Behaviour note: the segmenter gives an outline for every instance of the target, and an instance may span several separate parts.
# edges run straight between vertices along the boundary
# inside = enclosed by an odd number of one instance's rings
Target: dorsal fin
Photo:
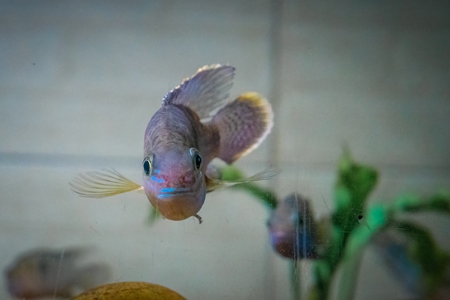
[[[200,119],[204,119],[210,117],[210,113],[223,106],[228,102],[229,90],[231,89],[233,82],[235,68],[228,65],[221,65],[217,64],[215,65],[205,66],[201,68],[191,77],[186,79],[178,86],[167,94],[163,99],[163,105],[176,104],[180,104],[188,107],[197,113]]]

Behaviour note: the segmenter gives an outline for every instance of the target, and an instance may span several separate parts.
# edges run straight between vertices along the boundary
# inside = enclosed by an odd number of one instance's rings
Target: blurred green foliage
[[[418,266],[421,276],[418,289],[423,291],[422,298],[431,299],[438,289],[446,283],[450,264],[450,255],[438,246],[429,230],[413,222],[403,221],[405,214],[410,213],[430,212],[450,214],[450,195],[444,192],[438,193],[428,198],[411,195],[402,195],[387,204],[377,204],[367,207],[367,201],[371,193],[375,189],[379,175],[375,168],[354,161],[346,148],[338,163],[337,177],[334,189],[334,197],[335,207],[330,216],[328,235],[324,240],[326,244],[320,258],[313,261],[313,285],[306,295],[309,300],[322,299],[329,299],[332,283],[339,268],[342,268],[343,273],[337,287],[338,299],[347,300],[353,298],[361,257],[365,248],[377,234],[381,234],[389,229],[396,231],[411,241],[405,252],[407,256],[407,262]],[[244,183],[233,187],[245,191],[256,197],[265,206],[271,209],[276,209],[277,197],[273,192],[254,183]],[[226,166],[224,179],[231,181],[238,180],[244,177],[238,169],[232,166]],[[299,286],[292,286],[294,299],[299,299]],[[290,264],[291,272],[298,272],[294,265]],[[292,285],[299,284],[292,281]],[[291,274],[291,278],[297,278]]]
[[[324,239],[326,245],[321,245],[323,250],[319,258],[313,261],[313,285],[306,295],[309,300],[329,299],[332,283],[339,268],[343,268],[337,288],[338,292],[338,299],[348,300],[353,298],[361,257],[366,246],[371,243],[375,236],[388,230],[395,231],[409,240],[408,246],[405,250],[407,263],[412,264],[420,270],[420,280],[417,284],[422,293],[419,297],[430,300],[449,278],[450,254],[439,247],[428,229],[411,221],[404,221],[405,214],[427,212],[450,214],[450,193],[441,192],[427,198],[411,195],[402,195],[387,204],[375,204],[367,207],[367,200],[377,184],[379,174],[373,167],[355,162],[346,148],[338,163],[337,177],[334,189],[334,196],[335,208],[330,215],[328,225],[328,237]],[[220,169],[223,181],[230,183],[231,188],[249,193],[270,210],[276,209],[278,200],[276,194],[269,189],[260,186],[253,182],[246,182],[244,176],[240,170],[233,166],[226,166]],[[298,281],[292,280],[292,288],[294,299],[300,299]],[[159,219],[159,214],[153,207],[149,219],[152,223]],[[297,263],[291,264],[291,278],[298,278],[294,272],[298,272]]]

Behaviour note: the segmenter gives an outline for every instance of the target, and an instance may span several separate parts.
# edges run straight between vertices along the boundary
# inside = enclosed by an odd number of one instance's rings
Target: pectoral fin
[[[102,198],[133,191],[143,190],[143,187],[125,177],[114,169],[102,169],[104,170],[87,172],[79,175],[69,183],[73,191],[82,197],[91,198]]]
[[[230,187],[236,185],[243,184],[263,180],[267,180],[272,178],[280,173],[280,170],[275,168],[269,168],[269,169],[259,172],[249,177],[236,179],[231,181],[224,181],[207,177],[205,175],[206,180],[207,192],[211,192],[218,189]]]

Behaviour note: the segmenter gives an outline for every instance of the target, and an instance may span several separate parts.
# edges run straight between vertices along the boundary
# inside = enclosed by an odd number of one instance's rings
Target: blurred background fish
[[[201,220],[197,214],[204,202],[206,193],[226,185],[221,181],[206,175],[211,159],[218,158],[230,164],[259,146],[269,133],[273,125],[273,114],[271,106],[263,96],[253,92],[244,93],[232,101],[228,96],[233,83],[235,67],[220,64],[202,67],[191,77],[185,80],[163,98],[162,106],[149,121],[144,137],[143,182],[142,186],[127,179],[116,171],[92,172],[81,175],[71,183],[75,192],[84,197],[100,198],[136,190],[144,190],[150,202],[166,218],[172,220],[181,220],[194,216]],[[248,181],[264,179],[264,175],[247,179]]]
[[[11,296],[19,298],[33,299],[47,297],[53,298],[57,297],[64,298],[69,298],[80,292],[94,287],[107,282],[110,275],[110,269],[108,265],[99,263],[91,263],[80,266],[80,261],[85,255],[88,250],[80,248],[74,248],[70,249],[57,250],[49,249],[35,249],[18,256],[12,264],[5,270],[4,275],[7,287]]]
[[[278,203],[277,208],[272,212],[268,222],[268,226],[271,244],[275,251],[285,257],[293,259],[312,258],[317,258],[317,253],[315,244],[316,238],[316,225],[313,218],[309,202],[299,194],[293,193]]]

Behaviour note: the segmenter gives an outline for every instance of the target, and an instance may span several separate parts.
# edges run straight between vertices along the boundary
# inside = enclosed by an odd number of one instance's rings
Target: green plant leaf
[[[409,254],[409,260],[419,266],[423,275],[423,280],[416,285],[423,284],[421,288],[428,296],[433,294],[439,286],[443,284],[450,262],[450,255],[438,247],[429,231],[415,223],[403,221],[398,221],[397,218],[407,212],[424,212],[428,211],[441,212],[447,212],[450,204],[450,198],[448,194],[444,193],[440,193],[428,198],[422,199],[418,197],[410,195],[401,196],[392,203],[383,205],[377,204],[370,207],[367,212],[367,223],[358,226],[350,233],[342,262],[344,265],[342,274],[338,299],[351,299],[356,282],[359,260],[365,248],[371,241],[374,236],[379,233],[390,228],[395,230],[406,236],[413,241],[411,249],[407,249]]]
[[[438,247],[429,231],[425,228],[415,223],[404,221],[392,221],[392,227],[396,229],[413,241],[408,247],[407,251],[410,261],[419,265],[423,275],[422,281],[417,283],[417,285],[421,284],[424,291],[427,296],[431,296],[436,290],[444,282],[450,262],[450,255]]]
[[[341,229],[344,233],[350,233],[353,228],[359,224],[359,218],[364,215],[364,206],[369,195],[377,183],[378,175],[377,171],[372,167],[357,163],[353,161],[348,150],[345,150],[343,155],[340,160],[338,166],[338,178],[335,187],[335,211],[332,216],[333,224]],[[344,234],[344,243],[348,234]]]
[[[155,207],[151,206],[150,208],[150,212],[148,217],[148,221],[150,225],[152,225],[156,223],[160,218],[161,220],[161,215],[157,209]]]
[[[447,191],[443,191],[436,194],[427,199],[423,199],[417,196],[411,195],[405,195],[398,197],[396,201],[393,208],[399,212],[407,212],[414,213],[427,211],[434,212],[432,211],[441,213],[450,214],[450,195]]]

